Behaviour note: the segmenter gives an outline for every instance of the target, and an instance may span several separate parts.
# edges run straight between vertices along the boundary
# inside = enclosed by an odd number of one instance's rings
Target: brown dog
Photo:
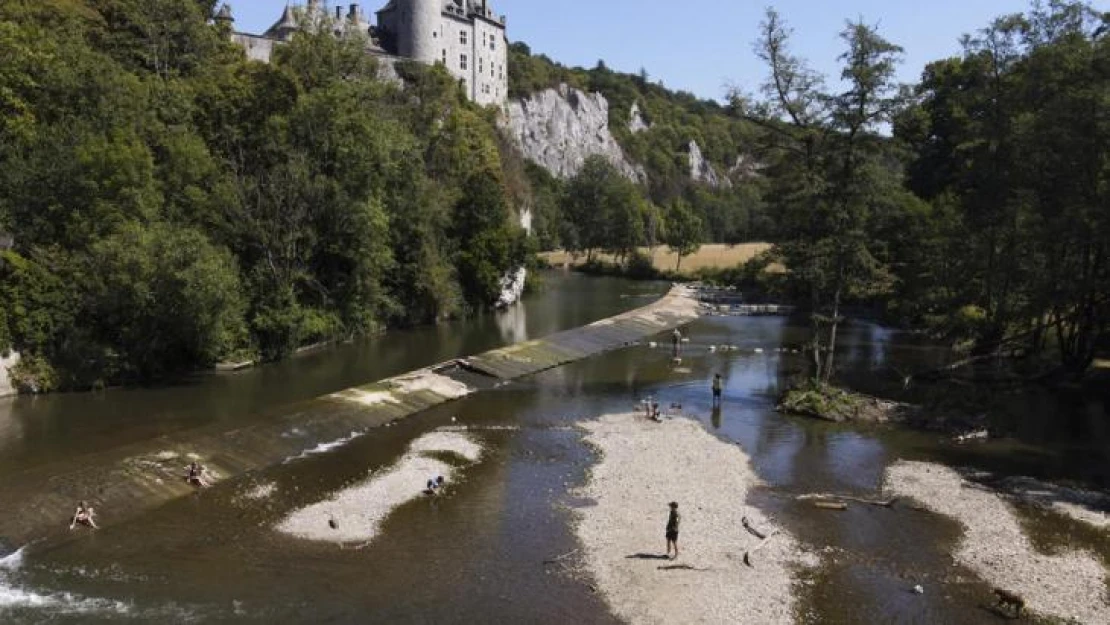
[[[993,591],[998,598],[996,607],[1003,608],[1009,608],[1013,610],[1015,614],[1015,618],[1021,616],[1025,607],[1025,602],[1023,598],[1016,594],[996,587]]]

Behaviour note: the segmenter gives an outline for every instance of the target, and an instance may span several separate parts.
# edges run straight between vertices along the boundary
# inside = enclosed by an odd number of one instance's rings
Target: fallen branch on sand
[[[811,500],[823,500],[850,501],[879,507],[892,508],[899,499],[898,497],[893,497],[887,500],[870,499],[844,495],[824,494],[806,494],[797,496],[796,499],[800,501]]]
[[[742,526],[750,533],[757,538],[763,540],[767,538],[766,533],[759,531],[753,527],[747,517],[742,517]]]
[[[578,553],[581,550],[576,549],[551,559],[544,560],[543,563],[544,565],[555,564]]]
[[[743,560],[744,564],[754,568],[754,566],[751,562],[751,556],[755,554],[760,549],[766,545],[773,537],[779,533],[779,529],[775,529],[768,534],[755,546],[744,553]],[[751,531],[750,527],[748,531]]]
[[[819,509],[837,511],[845,511],[848,507],[847,503],[843,502],[818,501],[814,503],[814,507]]]

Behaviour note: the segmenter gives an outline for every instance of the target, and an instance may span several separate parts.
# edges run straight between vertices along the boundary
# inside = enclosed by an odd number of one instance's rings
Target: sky
[[[902,82],[915,83],[928,62],[960,54],[959,37],[985,26],[996,16],[1025,10],[1030,4],[1024,0],[558,0],[490,0],[496,13],[508,16],[508,39],[527,43],[535,53],[542,53],[566,65],[592,67],[602,58],[611,69],[633,73],[645,69],[653,81],[661,80],[668,88],[685,90],[707,99],[722,99],[731,85],[754,94],[767,72],[752,50],[766,6],[774,6],[794,30],[793,51],[808,60],[811,67],[836,81],[843,44],[838,35],[848,19],[862,18],[868,23],[878,25],[881,35],[906,49],[899,77]],[[238,31],[260,33],[278,19],[287,0],[230,0]],[[364,11],[374,12],[386,4],[386,0],[361,0]],[[1095,6],[1110,11],[1110,0],[1094,0]]]

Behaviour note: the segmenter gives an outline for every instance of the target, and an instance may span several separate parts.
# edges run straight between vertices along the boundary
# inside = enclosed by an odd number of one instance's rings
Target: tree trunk
[[[823,382],[828,384],[833,373],[837,333],[839,322],[839,308],[841,297],[841,290],[839,287],[835,293],[833,310],[828,347],[828,353],[826,361]]]

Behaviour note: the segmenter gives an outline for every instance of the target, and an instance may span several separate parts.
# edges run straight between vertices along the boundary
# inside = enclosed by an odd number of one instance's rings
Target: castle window
[[[460,68],[465,71],[468,67],[468,58],[466,54],[460,54]]]
[[[479,57],[479,62],[478,69],[479,73],[483,73],[484,71],[484,59],[480,58]]]
[[[460,43],[464,45],[468,43],[468,36],[466,31],[460,31]]]
[[[442,53],[442,61],[445,66],[447,63],[447,50],[443,48]]]

